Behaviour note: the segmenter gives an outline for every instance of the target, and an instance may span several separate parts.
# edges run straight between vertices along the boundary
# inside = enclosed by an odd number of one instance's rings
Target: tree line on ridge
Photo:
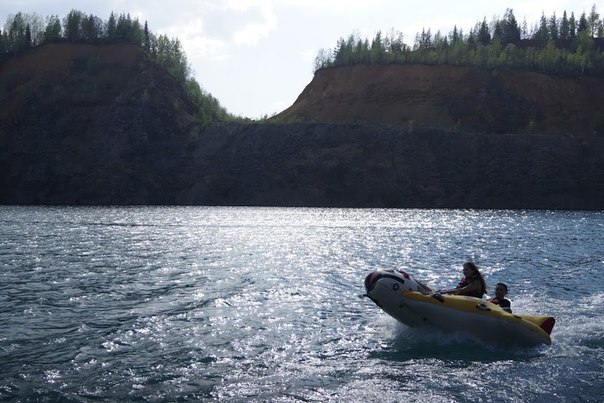
[[[507,9],[502,19],[495,18],[489,25],[485,18],[479,22],[466,34],[455,26],[451,32],[446,35],[426,29],[416,35],[414,44],[411,48],[403,42],[403,34],[393,30],[390,34],[384,35],[379,30],[372,40],[362,39],[358,33],[353,33],[346,38],[340,38],[334,49],[320,49],[315,59],[314,71],[324,68],[360,64],[438,64],[473,65],[489,69],[510,67],[527,69],[568,76],[587,75],[604,76],[604,23],[593,4],[590,14],[583,12],[578,20],[572,12],[569,16],[565,10],[560,18],[555,13],[548,19],[543,13],[540,20],[529,29],[526,20],[519,26],[512,9]]]

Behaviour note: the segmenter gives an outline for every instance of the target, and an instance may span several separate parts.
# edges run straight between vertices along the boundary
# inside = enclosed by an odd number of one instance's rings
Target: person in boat
[[[489,298],[489,302],[491,302],[497,305],[501,306],[501,308],[507,312],[512,313],[511,306],[511,302],[504,297],[507,295],[508,291],[507,285],[503,283],[497,283],[495,289],[495,297]]]
[[[487,285],[477,266],[472,262],[466,262],[463,266],[463,272],[464,276],[456,288],[444,291],[441,293],[475,297],[480,299],[486,293]]]

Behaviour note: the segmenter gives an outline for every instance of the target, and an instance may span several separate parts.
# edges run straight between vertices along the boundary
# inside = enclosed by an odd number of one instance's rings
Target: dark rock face
[[[398,128],[358,125],[313,125],[295,124],[282,126],[255,126],[231,128],[213,128],[206,131],[193,155],[196,162],[205,162],[206,166],[200,169],[207,191],[192,194],[191,202],[198,203],[310,206],[487,208],[601,209],[604,205],[604,161],[601,157],[604,147],[602,139],[577,139],[563,136],[491,135],[451,133],[444,131],[419,131],[410,133]]]
[[[76,136],[38,131],[32,128],[20,131],[2,144],[0,155],[0,202],[27,204],[169,204],[376,207],[604,209],[604,140],[597,138],[578,138],[550,135],[484,135],[432,130],[407,131],[396,127],[360,125],[300,124],[278,125],[249,125],[227,124],[204,127],[194,136],[185,137],[165,132],[151,133],[141,140],[141,133],[117,133],[101,135],[85,132]]]

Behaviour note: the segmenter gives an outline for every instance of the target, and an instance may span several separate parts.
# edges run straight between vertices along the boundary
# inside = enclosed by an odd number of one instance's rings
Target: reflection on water
[[[501,401],[596,401],[603,391],[604,325],[602,285],[604,281],[604,213],[592,212],[240,208],[184,207],[4,207],[0,207],[0,361],[0,398],[31,400],[75,399],[218,400],[342,401],[473,400],[478,395]],[[463,261],[472,259],[480,265],[490,285],[506,280],[515,312],[552,314],[558,318],[551,347],[511,351],[483,344],[464,336],[406,328],[385,315],[370,300],[358,298],[366,275],[377,268],[400,268],[438,288],[457,285]]]

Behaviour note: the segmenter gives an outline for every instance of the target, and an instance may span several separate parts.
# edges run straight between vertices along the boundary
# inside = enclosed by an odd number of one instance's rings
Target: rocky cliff
[[[101,136],[91,133],[57,136],[32,130],[21,131],[16,142],[2,144],[0,175],[0,203],[48,204],[155,204],[390,207],[602,209],[604,198],[604,142],[599,138],[582,138],[554,135],[491,135],[452,133],[441,130],[418,130],[410,132],[400,128],[365,125],[303,124],[275,125],[249,125],[230,124],[208,126],[187,141],[149,136],[143,141],[136,135],[123,137],[108,132]]]
[[[545,134],[467,132],[449,128],[450,121],[437,113],[449,99],[428,94],[420,111],[434,111],[432,126],[407,123],[400,125],[345,123],[352,115],[321,115],[331,123],[256,124],[221,123],[204,125],[197,124],[195,108],[174,78],[147,60],[140,49],[129,45],[81,46],[37,49],[0,67],[0,204],[157,204],[465,208],[520,208],[603,209],[604,201],[604,139],[592,131],[580,136],[549,132]],[[350,86],[349,106],[363,98]],[[330,91],[313,95],[330,99]],[[341,94],[333,100],[346,105]],[[384,111],[384,116],[395,116],[394,112]],[[332,103],[324,101],[323,108],[329,108]],[[301,95],[297,104],[309,98]],[[334,80],[345,80],[335,74]]]

